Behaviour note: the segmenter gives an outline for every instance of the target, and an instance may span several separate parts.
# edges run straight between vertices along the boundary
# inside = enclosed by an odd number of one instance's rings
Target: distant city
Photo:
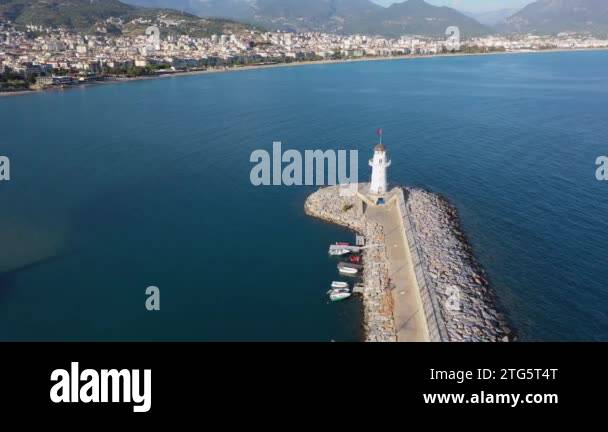
[[[230,34],[216,34],[206,37],[163,33],[168,23],[152,19],[137,18],[137,25],[156,29],[160,36],[155,39],[155,34],[117,34],[107,31],[106,27],[127,25],[116,18],[110,18],[103,24],[99,24],[95,34],[82,33],[62,27],[48,27],[37,25],[18,26],[10,22],[0,24],[0,91],[10,91],[36,89],[102,80],[132,78],[193,71],[218,70],[247,66],[251,67],[284,63],[341,60],[401,56],[419,56],[458,53],[484,53],[560,49],[589,49],[608,48],[608,39],[585,34],[566,32],[550,36],[530,34],[516,35],[491,35],[461,40],[456,48],[450,38],[441,39],[430,36],[404,35],[398,38],[363,35],[343,35],[315,32],[298,33],[286,32],[269,32],[250,29]]]

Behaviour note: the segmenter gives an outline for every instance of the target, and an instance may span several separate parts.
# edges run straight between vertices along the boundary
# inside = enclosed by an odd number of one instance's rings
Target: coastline
[[[412,55],[368,57],[334,60],[320,60],[301,62],[267,64],[246,66],[230,67],[219,69],[213,69],[190,71],[182,71],[168,74],[134,77],[132,78],[122,77],[114,79],[76,84],[64,88],[54,87],[37,90],[20,90],[12,92],[0,92],[0,98],[37,94],[56,91],[62,91],[99,85],[127,83],[135,81],[161,79],[175,77],[236,72],[281,68],[297,67],[319,65],[328,65],[348,63],[426,59],[449,57],[486,56],[501,55],[534,54],[572,52],[585,52],[608,51],[608,47],[604,48],[549,49],[543,50],[511,51],[501,51],[482,53],[460,53],[446,54]]]

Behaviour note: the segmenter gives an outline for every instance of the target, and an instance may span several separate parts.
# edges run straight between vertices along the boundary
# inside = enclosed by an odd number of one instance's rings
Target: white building
[[[391,161],[388,158],[384,144],[379,144],[375,146],[373,158],[369,162],[369,164],[372,168],[372,172],[370,188],[370,194],[382,195],[387,192],[387,168],[391,165]]]

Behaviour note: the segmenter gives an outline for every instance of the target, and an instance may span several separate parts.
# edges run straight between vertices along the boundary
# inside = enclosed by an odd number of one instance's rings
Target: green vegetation
[[[0,92],[27,90],[31,84],[35,83],[35,77],[31,77],[27,79],[21,74],[11,72],[8,72],[0,74]]]
[[[136,8],[127,5],[115,0],[92,1],[88,0],[3,0],[0,4],[0,15],[19,24],[31,24],[49,26],[63,26],[80,30],[88,29],[98,21],[102,21],[111,17],[130,17],[135,13]]]
[[[164,64],[151,64],[144,67],[132,66],[120,66],[112,68],[106,66],[102,69],[101,74],[103,76],[118,76],[132,78],[146,76],[152,76],[157,75],[158,71],[163,70],[170,69],[172,65],[163,63]]]
[[[128,5],[116,0],[0,0],[0,18],[8,19],[21,26],[30,24],[51,27],[63,26],[69,29],[86,33],[95,33],[101,25],[106,32],[114,34],[124,33],[131,34],[143,34],[146,28],[152,24],[159,25],[164,34],[186,34],[196,37],[201,37],[216,34],[236,32],[252,29],[254,27],[224,19],[199,18],[193,15],[169,9],[161,9],[145,8]],[[106,20],[112,18],[111,22]]]
[[[505,48],[503,47],[488,47],[470,46],[466,46],[458,53],[471,54],[489,53],[494,52],[505,52]]]

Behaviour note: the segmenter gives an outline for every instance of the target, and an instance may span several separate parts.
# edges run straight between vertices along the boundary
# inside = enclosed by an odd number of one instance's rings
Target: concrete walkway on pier
[[[389,261],[389,268],[392,284],[391,289],[394,305],[394,319],[398,342],[418,342],[429,341],[429,336],[426,321],[406,236],[400,220],[399,211],[395,203],[385,206],[368,206],[366,210],[366,218],[382,225],[385,233],[385,244]]]

